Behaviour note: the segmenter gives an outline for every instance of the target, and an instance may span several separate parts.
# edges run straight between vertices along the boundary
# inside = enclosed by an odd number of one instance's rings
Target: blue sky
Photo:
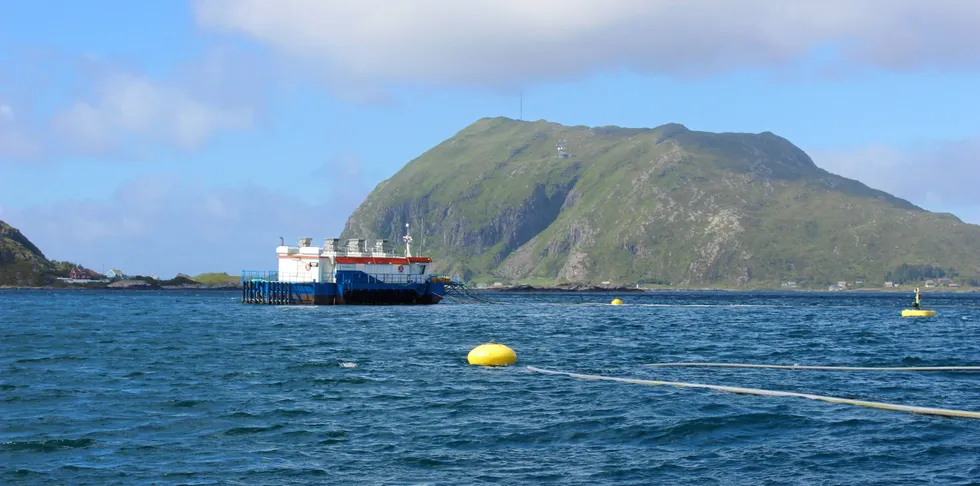
[[[756,0],[659,0],[421,1],[205,0],[153,2],[41,0],[0,4],[0,217],[19,228],[52,258],[158,275],[268,268],[277,239],[339,235],[347,216],[373,187],[415,157],[483,116],[519,116],[519,93],[523,91],[525,119],[584,125],[655,126],[673,121],[707,131],[775,132],[805,149],[819,166],[901,196],[930,210],[952,212],[970,223],[980,223],[980,192],[975,190],[980,139],[980,28],[980,5],[969,1],[843,0],[780,2]]]

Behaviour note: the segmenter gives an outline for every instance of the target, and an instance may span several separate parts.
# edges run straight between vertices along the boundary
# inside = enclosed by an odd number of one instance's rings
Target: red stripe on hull
[[[408,258],[402,257],[386,258],[364,257],[351,257],[339,256],[335,258],[336,263],[345,263],[349,264],[353,263],[370,264],[398,264],[402,265],[412,263],[430,263],[433,261],[428,257],[412,257]],[[312,259],[327,258],[327,256],[307,255],[289,254],[291,255],[279,255],[278,258],[294,258],[298,259],[303,258]]]
[[[336,259],[336,263],[341,264],[396,264],[403,265],[411,263],[431,263],[431,259],[427,257],[415,257],[407,258],[403,257],[387,258],[363,257],[344,257],[338,256]]]

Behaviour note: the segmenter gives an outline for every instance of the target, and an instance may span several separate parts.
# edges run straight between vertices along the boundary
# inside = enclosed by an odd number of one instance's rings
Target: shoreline
[[[201,290],[213,291],[222,290],[241,290],[243,286],[232,284],[213,285],[199,284],[163,285],[154,284],[143,282],[124,281],[124,285],[115,285],[110,284],[96,285],[88,285],[84,284],[76,285],[54,285],[32,286],[0,286],[0,290],[53,290],[86,291],[106,290],[115,291],[148,291]]]
[[[747,288],[743,289],[731,288],[693,287],[646,288],[624,287],[580,286],[575,288],[561,287],[535,287],[527,285],[505,287],[485,288],[469,288],[474,291],[520,293],[520,292],[535,293],[565,292],[598,293],[625,292],[635,293],[644,292],[762,292],[848,294],[857,293],[892,293],[899,294],[912,293],[915,287],[903,288],[864,288],[845,290],[812,289],[790,288]],[[927,289],[921,288],[923,293],[980,293],[980,288],[957,288],[953,289],[933,287]]]
[[[834,291],[823,289],[778,288],[749,288],[743,289],[731,288],[693,287],[663,287],[643,288],[578,284],[536,287],[529,285],[522,285],[486,288],[467,287],[470,291],[483,292],[522,293],[657,293],[684,292],[739,292],[748,293],[757,292],[846,294],[859,293],[890,293],[899,294],[912,293],[915,287],[901,288],[864,288]],[[168,291],[191,290],[214,291],[235,291],[243,289],[240,283],[231,283],[215,285],[199,284],[162,285],[137,280],[124,280],[109,284],[93,285],[70,285],[14,286],[0,286],[0,290],[59,290],[82,291],[104,290],[121,291]],[[967,294],[980,292],[980,288],[958,288],[954,289],[934,287],[923,289],[923,293]]]
[[[33,290],[82,291],[175,291],[186,290],[219,291],[240,291],[242,287],[223,287],[219,286],[213,287],[176,287],[172,286],[146,287],[71,287],[46,286],[28,287],[6,286],[0,286],[0,290]]]

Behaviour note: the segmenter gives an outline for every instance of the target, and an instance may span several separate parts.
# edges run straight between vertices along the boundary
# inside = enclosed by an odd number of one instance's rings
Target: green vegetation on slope
[[[0,285],[19,286],[34,286],[43,284],[49,274],[55,271],[55,266],[47,260],[41,251],[18,230],[0,220]]]
[[[210,272],[199,274],[191,279],[196,282],[206,285],[213,285],[236,284],[240,282],[241,277],[237,276],[232,276],[223,272],[220,273]]]
[[[887,272],[905,264],[953,268],[965,275],[980,275],[980,227],[963,223],[952,215],[927,212],[903,200],[818,168],[802,150],[774,134],[711,133],[692,131],[676,123],[651,129],[568,127],[543,121],[527,122],[495,118],[480,120],[423,154],[376,188],[349,219],[342,237],[389,238],[399,243],[405,222],[412,223],[416,244],[436,259],[435,270],[462,274],[468,280],[544,281],[594,283],[667,282],[676,285],[771,286],[790,279],[802,286],[819,286],[864,276],[868,283],[882,282]],[[564,139],[570,156],[558,158],[555,146]]]

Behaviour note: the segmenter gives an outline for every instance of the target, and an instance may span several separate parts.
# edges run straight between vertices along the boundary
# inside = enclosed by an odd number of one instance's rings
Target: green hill
[[[55,271],[55,265],[46,258],[41,251],[18,230],[0,220],[0,285],[19,286],[37,286],[45,282],[46,277]]]
[[[233,276],[223,272],[219,273],[215,272],[210,272],[197,275],[198,276],[193,277],[193,281],[203,284],[215,286],[218,285],[226,285],[239,284],[241,277],[239,276]]]
[[[740,287],[772,286],[788,280],[815,287],[846,280],[862,279],[879,284],[900,265],[929,265],[964,275],[980,275],[980,226],[963,223],[953,215],[928,212],[904,200],[818,168],[804,152],[785,139],[768,132],[758,134],[697,132],[675,123],[651,129],[575,126],[495,118],[480,120],[408,163],[400,172],[379,184],[348,220],[342,238],[389,238],[398,243],[406,221],[412,224],[416,244],[436,260],[435,270],[462,274],[467,279],[557,283],[564,282],[662,283]],[[559,156],[556,146],[563,139],[568,156]]]

